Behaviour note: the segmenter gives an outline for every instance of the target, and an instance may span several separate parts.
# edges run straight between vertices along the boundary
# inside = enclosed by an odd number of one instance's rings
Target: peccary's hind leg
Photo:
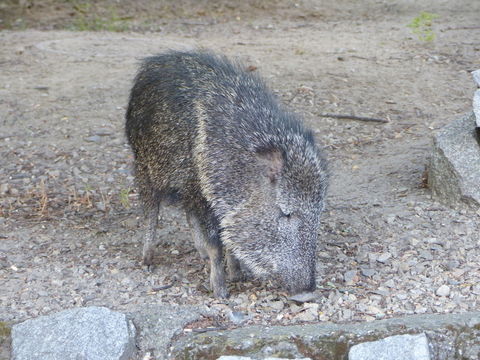
[[[144,237],[143,252],[143,264],[147,266],[150,270],[153,263],[153,259],[156,245],[158,244],[156,237],[156,230],[158,223],[158,219],[160,204],[160,197],[155,195],[155,201],[152,205],[145,209],[146,216],[147,220],[147,230]]]
[[[206,260],[209,256],[206,248],[207,238],[206,233],[205,235],[205,230],[202,226],[197,216],[193,215],[191,212],[187,211],[186,214],[187,221],[189,224],[195,248],[196,248],[200,255],[202,259]]]
[[[246,277],[243,274],[239,260],[229,252],[227,252],[227,267],[228,277],[230,281],[244,281]]]
[[[135,164],[136,183],[138,187],[141,201],[143,205],[143,208],[147,224],[147,229],[144,236],[143,253],[143,264],[147,266],[150,271],[153,264],[154,251],[156,246],[158,243],[156,239],[156,230],[158,223],[158,218],[161,199],[160,193],[153,187],[148,175],[148,167],[139,161],[138,160]]]

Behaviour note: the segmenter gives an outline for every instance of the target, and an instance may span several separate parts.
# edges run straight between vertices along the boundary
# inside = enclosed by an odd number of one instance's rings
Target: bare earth
[[[196,304],[216,310],[219,322],[230,327],[231,311],[242,312],[248,324],[292,323],[302,321],[365,321],[404,314],[480,311],[480,212],[452,210],[432,200],[429,189],[425,187],[425,169],[434,132],[470,110],[474,86],[469,72],[480,67],[479,1],[422,1],[424,8],[406,0],[400,2],[368,0],[363,2],[347,1],[335,6],[326,1],[302,2],[300,7],[282,8],[281,13],[219,22],[168,21],[159,32],[81,32],[29,30],[0,32],[0,320],[13,322],[75,306],[100,305],[123,311],[133,310],[140,304],[155,303]],[[208,288],[208,268],[193,248],[184,216],[173,210],[164,216],[160,231],[165,243],[158,248],[157,267],[151,274],[140,265],[143,225],[131,174],[132,157],[123,130],[128,93],[140,58],[167,49],[188,49],[203,46],[239,59],[262,74],[283,101],[302,115],[323,145],[331,162],[332,176],[328,208],[323,216],[318,257],[318,305],[292,303],[273,284],[256,282],[230,285],[231,297],[225,301],[214,300]],[[419,41],[406,25],[423,10],[438,14],[433,28],[437,38],[432,42]],[[350,114],[386,119],[388,124],[325,118],[321,113]]]

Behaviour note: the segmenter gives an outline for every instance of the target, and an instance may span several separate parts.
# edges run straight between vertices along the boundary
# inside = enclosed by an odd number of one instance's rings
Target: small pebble
[[[9,190],[9,185],[6,183],[4,183],[0,185],[0,195],[5,195]]]
[[[375,270],[371,269],[361,269],[361,271],[362,275],[367,277],[371,277],[375,274]]]
[[[98,143],[101,142],[101,137],[97,135],[95,135],[85,138],[85,141],[90,142]]]
[[[387,262],[388,258],[389,260],[391,256],[391,254],[387,252],[388,253],[384,253],[380,254],[376,260],[381,263],[383,263]]]
[[[344,280],[346,284],[352,284],[354,281],[357,275],[357,271],[355,270],[351,270],[344,273]]]
[[[450,292],[450,287],[446,285],[442,285],[437,289],[436,294],[438,296],[446,297],[449,296]]]
[[[98,210],[102,211],[106,211],[106,207],[104,203],[102,202],[95,202],[95,206]]]
[[[99,129],[95,131],[94,132],[94,137],[95,135],[100,136],[106,136],[113,135],[113,131],[109,129],[103,128],[104,129]]]
[[[421,257],[426,260],[431,261],[429,260],[433,260],[433,256],[430,251],[426,250],[423,250],[423,249],[419,251],[419,253],[420,257]]]
[[[392,279],[390,279],[384,283],[385,285],[386,286],[390,288],[394,288],[396,285],[394,280]]]
[[[318,319],[318,309],[319,305],[317,304],[308,304],[311,305],[317,305],[315,306],[311,306],[306,309],[306,310],[301,312],[294,317],[295,320],[300,321],[313,321]]]
[[[58,170],[52,170],[48,172],[50,176],[55,177],[59,177],[60,175],[60,171]]]
[[[480,295],[480,284],[475,284],[477,285],[474,285],[472,290],[473,294],[478,295]]]
[[[240,324],[247,320],[249,317],[245,314],[241,312],[235,311],[230,311],[228,314],[229,320],[234,323],[236,324]]]
[[[267,304],[273,309],[279,311],[283,310],[284,306],[285,305],[283,301],[273,301]]]
[[[304,303],[309,302],[316,299],[317,297],[317,295],[313,292],[308,292],[304,293],[300,293],[292,296],[287,299],[292,300],[299,303]]]

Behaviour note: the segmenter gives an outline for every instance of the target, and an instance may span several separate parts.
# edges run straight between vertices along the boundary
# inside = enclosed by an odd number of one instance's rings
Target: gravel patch
[[[430,48],[411,39],[405,25],[411,14],[394,18],[399,29],[393,30],[391,21],[361,24],[354,32],[347,23],[312,25],[294,31],[295,22],[278,23],[282,36],[266,28],[243,25],[213,25],[202,30],[185,29],[184,33],[128,34],[129,42],[123,41],[125,34],[105,34],[58,32],[1,32],[1,59],[5,66],[0,77],[0,108],[2,131],[0,138],[0,273],[3,290],[0,294],[0,319],[15,322],[77,306],[107,306],[113,310],[132,311],[141,305],[159,303],[201,305],[213,312],[210,327],[232,327],[251,324],[288,324],[315,321],[368,321],[408,314],[463,312],[479,310],[480,249],[478,245],[480,211],[451,209],[433,201],[422,177],[430,148],[432,129],[437,129],[471,107],[471,75],[458,64],[471,64],[478,58],[470,47],[459,55],[455,44],[465,38],[463,31],[448,31]],[[123,134],[123,120],[128,93],[139,56],[150,54],[176,43],[188,43],[182,35],[196,36],[197,44],[237,56],[257,67],[287,105],[302,113],[328,151],[332,164],[332,185],[319,236],[317,288],[312,298],[296,302],[268,281],[252,281],[230,284],[230,299],[214,300],[208,286],[208,268],[193,248],[184,215],[171,208],[163,216],[158,234],[163,240],[157,252],[155,269],[150,273],[140,265],[143,223],[133,182],[130,153]],[[372,124],[319,117],[320,112],[354,113],[390,117],[389,124]],[[83,53],[45,51],[36,45],[48,41],[69,50],[73,42]],[[306,55],[294,44],[309,43]],[[462,18],[467,25],[474,18],[466,12]],[[95,42],[103,57],[94,57]]]

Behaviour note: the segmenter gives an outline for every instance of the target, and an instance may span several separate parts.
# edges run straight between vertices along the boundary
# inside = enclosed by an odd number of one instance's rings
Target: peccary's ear
[[[281,150],[276,149],[272,149],[262,150],[264,149],[257,151],[257,158],[263,174],[273,183],[277,181],[281,173],[282,169],[284,165],[284,161]]]

